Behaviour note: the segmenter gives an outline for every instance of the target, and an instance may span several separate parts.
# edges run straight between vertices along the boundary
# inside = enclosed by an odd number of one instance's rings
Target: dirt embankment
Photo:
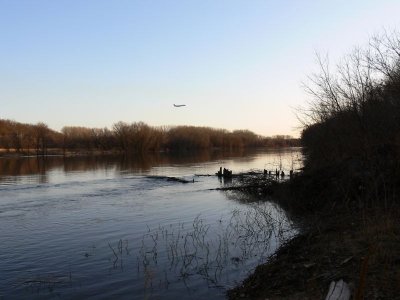
[[[394,204],[385,208],[355,208],[350,205],[346,206],[332,204],[326,208],[303,215],[304,230],[302,234],[289,241],[284,245],[270,258],[268,262],[256,268],[255,272],[250,276],[239,286],[227,292],[230,299],[325,299],[330,283],[342,279],[349,285],[352,299],[400,299],[400,207]],[[285,204],[289,202],[286,197]]]

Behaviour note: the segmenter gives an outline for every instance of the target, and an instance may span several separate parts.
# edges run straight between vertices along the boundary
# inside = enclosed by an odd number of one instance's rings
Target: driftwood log
[[[350,298],[350,289],[346,282],[342,281],[344,280],[340,280],[336,282],[334,281],[331,282],[328,293],[325,299],[326,300],[349,300]]]

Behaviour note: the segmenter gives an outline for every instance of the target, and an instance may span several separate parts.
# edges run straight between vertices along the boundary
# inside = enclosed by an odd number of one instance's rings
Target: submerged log
[[[148,178],[155,179],[159,179],[163,180],[172,181],[183,183],[190,183],[195,181],[193,180],[188,180],[176,177],[162,176],[145,176]]]
[[[224,191],[235,191],[246,192],[260,196],[263,195],[272,195],[273,193],[273,187],[254,184],[247,184],[245,185],[235,186],[231,186],[216,188],[209,189],[209,190]]]

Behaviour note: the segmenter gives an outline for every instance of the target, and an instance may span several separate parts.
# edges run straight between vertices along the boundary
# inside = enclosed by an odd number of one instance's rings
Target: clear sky
[[[329,54],[333,62],[356,46],[367,42],[369,36],[384,29],[400,28],[400,0],[331,0],[327,1],[251,0],[107,0],[0,0],[0,117],[28,123],[44,122],[57,131],[66,125],[110,128],[116,121],[143,121],[151,125],[186,125],[207,126],[229,129],[248,129],[263,135],[285,134],[298,135],[298,123],[293,112],[295,107],[304,103],[307,96],[300,85],[315,68],[315,51]],[[188,105],[183,108],[173,108],[174,103]]]

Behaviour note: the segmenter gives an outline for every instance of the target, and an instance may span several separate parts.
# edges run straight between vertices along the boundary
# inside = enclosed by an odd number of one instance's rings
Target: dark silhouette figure
[[[232,171],[225,168],[223,170],[223,177],[226,178],[232,178]]]
[[[232,170],[229,170],[225,168],[220,167],[219,171],[215,174],[220,178],[232,178]]]
[[[280,173],[281,177],[282,179],[285,175],[284,171],[281,171],[281,175]]]
[[[221,166],[219,170],[216,174],[218,177],[222,177],[223,175],[222,171],[222,167]]]

